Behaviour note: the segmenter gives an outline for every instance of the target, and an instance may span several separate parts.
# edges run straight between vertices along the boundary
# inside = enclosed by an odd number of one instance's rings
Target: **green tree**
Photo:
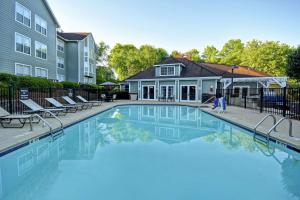
[[[98,51],[97,60],[101,66],[104,66],[107,61],[108,57],[108,53],[110,48],[109,45],[105,44],[105,42],[101,41],[97,46]]]
[[[234,39],[230,40],[226,43],[224,45],[220,53],[220,59],[219,63],[221,64],[234,65],[239,65],[241,62],[241,56],[243,52],[244,48],[244,45],[240,39]]]
[[[200,52],[196,49],[192,49],[188,51],[184,54],[189,58],[189,59],[195,62],[201,62],[202,60],[200,56]]]
[[[287,75],[291,77],[292,78],[294,78],[298,81],[296,82],[300,82],[300,45],[296,50],[290,53],[287,57],[287,64],[286,69]]]
[[[204,61],[204,62],[209,63],[218,63],[220,61],[219,56],[219,52],[217,48],[213,46],[207,46],[206,48],[205,46],[204,53],[203,51],[202,57]]]
[[[179,57],[183,54],[182,53],[176,50],[173,50],[171,54],[171,56],[174,58]]]
[[[255,40],[251,40],[253,41],[248,42],[245,48],[241,57],[241,65],[248,66],[257,70],[276,76],[282,76],[286,74],[286,69],[285,67],[287,63],[287,55],[293,50],[290,46],[273,41],[269,41],[263,42]]]
[[[152,65],[161,61],[167,57],[168,56],[167,51],[161,48],[156,49],[154,46],[148,45],[142,45],[139,50],[139,57],[141,65],[141,70],[147,69],[147,68],[152,66]]]
[[[108,67],[97,67],[96,72],[96,80],[97,84],[100,84],[107,81],[114,82],[116,81],[116,78],[112,69]]]
[[[111,51],[108,57],[108,63],[111,68],[118,74],[118,79],[123,80],[130,76],[150,67],[154,64],[159,62],[168,56],[167,52],[161,48],[156,49],[156,48],[150,45],[142,45],[138,50],[134,45],[128,44],[124,45],[120,44],[116,44]]]

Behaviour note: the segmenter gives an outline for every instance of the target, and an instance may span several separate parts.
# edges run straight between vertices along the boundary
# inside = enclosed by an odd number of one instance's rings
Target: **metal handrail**
[[[292,137],[293,137],[292,132],[292,120],[288,118],[284,117],[282,118],[269,130],[267,134],[268,136],[268,140],[269,140],[271,132],[276,129],[276,127],[282,123],[283,121],[288,120],[289,124],[289,136]]]
[[[267,115],[259,122],[258,122],[254,128],[254,136],[256,134],[257,130],[257,129],[267,118],[272,117],[273,119],[273,127],[276,123],[276,118],[273,114],[269,114]],[[274,130],[275,132],[276,130],[276,126]]]
[[[53,117],[58,121],[59,121],[61,128],[62,130],[64,127],[62,121],[59,119],[61,118],[59,118],[54,114],[51,112],[47,110],[44,110],[42,111],[51,115]]]
[[[34,114],[30,116],[32,117],[36,117],[40,119],[40,120],[44,122],[45,126],[46,124],[50,130],[50,133],[52,133],[53,127],[43,118],[39,115],[38,114]],[[31,125],[31,132],[33,130]]]
[[[216,97],[214,96],[211,97],[203,103],[200,104],[205,104],[211,100],[212,99]]]

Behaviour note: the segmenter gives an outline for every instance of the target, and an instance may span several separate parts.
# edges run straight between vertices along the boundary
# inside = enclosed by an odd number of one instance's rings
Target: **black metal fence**
[[[28,97],[44,107],[48,107],[51,105],[44,99],[49,97],[54,98],[62,103],[65,103],[61,96],[69,96],[76,101],[79,100],[75,97],[79,95],[90,101],[95,100],[101,100],[101,95],[108,92],[103,90],[97,89],[66,89],[60,88],[62,89],[52,88],[28,88]],[[21,113],[27,109],[20,101],[21,96],[20,95],[20,88],[8,87],[4,88],[0,88],[0,106],[11,113]],[[128,92],[117,92],[117,99],[129,99],[129,95]]]
[[[299,104],[300,96],[300,89],[296,88],[253,88],[241,87],[243,88],[227,89],[217,89],[217,93],[222,94],[226,99],[228,105],[238,106],[250,109],[254,109],[263,112],[275,114],[294,119],[300,120],[300,102]]]

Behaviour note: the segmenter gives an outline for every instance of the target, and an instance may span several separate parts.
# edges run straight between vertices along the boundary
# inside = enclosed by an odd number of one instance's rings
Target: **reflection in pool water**
[[[0,190],[0,197],[5,200],[20,199],[24,200],[89,199],[126,199],[130,200],[139,199],[228,199],[300,199],[300,158],[299,154],[274,145],[269,148],[262,144],[254,141],[250,133],[240,128],[213,117],[194,108],[183,106],[122,106],[110,110],[66,129],[65,135],[51,143],[50,137],[27,146],[5,156],[1,157]]]

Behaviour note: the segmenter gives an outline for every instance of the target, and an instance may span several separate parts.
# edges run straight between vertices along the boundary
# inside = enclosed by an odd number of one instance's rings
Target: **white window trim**
[[[142,94],[141,93],[142,97],[141,95],[142,99],[143,100],[151,100],[149,101],[153,100],[152,101],[156,99],[157,99],[156,94],[156,85],[142,85],[142,90],[141,88]],[[151,99],[147,98],[149,99],[144,99],[143,94],[143,89],[144,87],[148,87],[148,91],[149,91],[149,87],[154,87],[154,99]]]
[[[48,69],[40,67],[35,67],[35,77],[46,78],[48,79],[48,73]],[[46,70],[47,72],[47,76],[45,77],[37,76],[37,69],[39,69]]]
[[[57,68],[63,70],[65,70],[65,58],[58,56],[57,57]],[[58,64],[60,63],[61,64],[59,61],[59,59],[63,59],[63,62],[64,68],[59,67]]]
[[[176,95],[175,92],[175,85],[160,85],[160,90],[159,93],[161,98],[162,94],[162,87],[166,87],[166,96],[167,98],[169,94],[168,93],[168,89],[169,87],[173,87],[173,95],[174,99]]]
[[[35,15],[35,21],[34,25],[35,27],[34,28],[36,32],[46,37],[47,37],[48,33],[48,25],[47,21],[43,18],[36,14]],[[45,21],[46,23],[46,27],[47,25],[46,30],[46,35],[43,34],[36,29],[36,23],[37,25],[36,21],[38,21],[36,19],[37,17]]]
[[[57,47],[56,47],[58,52],[64,53],[65,52],[60,50],[59,51],[58,46],[62,46],[58,44],[63,44],[63,48],[65,51],[65,47],[64,43],[58,40],[57,41]]]
[[[239,95],[239,97],[242,96],[242,89],[244,88],[248,88],[247,93],[247,97],[250,96],[250,86],[248,85],[242,85],[240,86],[234,86],[233,89],[233,94],[234,92],[235,87],[236,88],[240,88]]]
[[[198,86],[195,84],[184,84],[179,86],[180,94],[180,101],[183,102],[197,102],[198,100]],[[195,87],[195,94],[196,92],[195,96],[195,100],[190,100],[189,94],[188,96],[188,100],[182,100],[182,87],[186,87],[184,86],[188,87],[193,86]]]
[[[35,41],[35,56],[36,58],[41,60],[46,61],[48,60],[48,46],[45,44],[38,41]],[[46,46],[47,47],[46,50],[46,59],[38,57],[37,58],[37,54],[36,50],[37,52],[36,45],[38,43],[39,43]]]
[[[17,75],[17,65],[21,65],[30,67],[30,72],[29,76],[32,76],[32,66],[30,65],[25,64],[21,63],[15,63],[15,75]]]
[[[32,49],[31,38],[17,32],[15,32],[15,40],[14,44],[15,48],[15,52],[23,54],[29,56],[31,56],[32,52]],[[17,35],[20,35],[29,39],[30,41],[30,54],[27,54],[23,52],[17,51],[16,40]]]
[[[175,66],[161,66],[160,69],[160,76],[175,76],[175,70]],[[162,69],[163,68],[167,68],[167,75],[164,75],[161,73]],[[173,73],[174,72],[173,74],[168,74],[168,68],[172,68],[171,67],[174,69]]]
[[[32,23],[32,15],[31,17],[32,13],[31,15],[31,10],[26,7],[20,3],[18,2],[16,2],[15,5],[15,21],[20,24],[24,25],[26,27],[31,29]],[[27,24],[22,23],[17,20],[17,8],[16,10],[17,4],[22,7],[26,9],[30,12],[30,26],[25,25]]]

